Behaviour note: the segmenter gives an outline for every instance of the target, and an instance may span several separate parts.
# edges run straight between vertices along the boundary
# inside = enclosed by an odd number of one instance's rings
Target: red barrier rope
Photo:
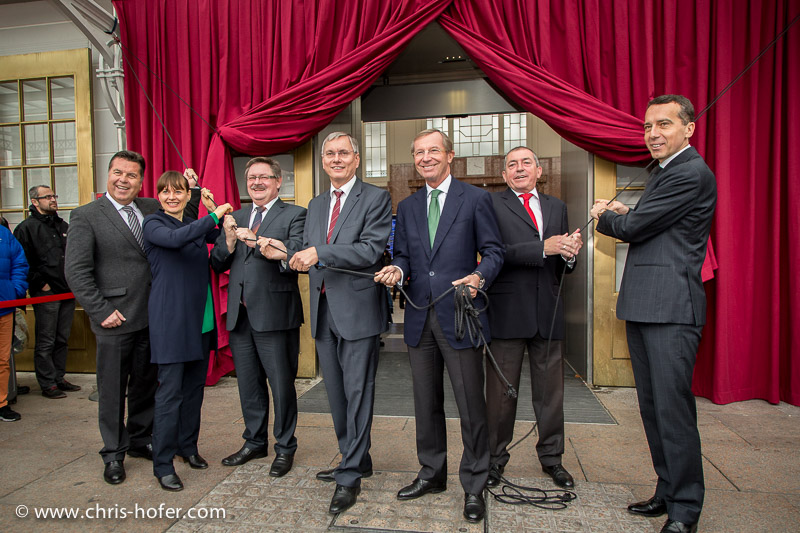
[[[63,300],[74,299],[74,294],[70,292],[67,293],[20,299],[4,301],[0,302],[0,308],[18,307],[30,304],[36,304]]]

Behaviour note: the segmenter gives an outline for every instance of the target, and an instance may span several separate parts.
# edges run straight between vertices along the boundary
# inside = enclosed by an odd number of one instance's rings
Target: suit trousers
[[[379,335],[353,340],[344,339],[339,333],[327,302],[327,298],[323,293],[319,301],[316,345],[324,380],[339,448],[342,459],[334,474],[337,484],[350,487],[360,486],[362,472],[373,469],[370,453],[375,387],[375,377],[378,365]]]
[[[156,391],[152,442],[153,446],[153,465],[154,475],[159,478],[174,473],[173,459],[176,455],[187,457],[198,453],[197,443],[199,435],[201,412],[205,383],[208,367],[208,351],[203,360],[158,365],[158,387]]]
[[[101,435],[104,445],[100,452],[105,463],[117,460],[123,460],[129,447],[141,448],[151,443],[154,409],[154,397],[157,384],[157,367],[150,362],[149,329],[145,328],[138,331],[117,335],[96,335],[97,353],[96,361],[98,394],[98,416]],[[126,393],[128,405],[127,424],[125,420],[125,403]]]
[[[248,448],[266,451],[268,440],[269,402],[269,389],[272,390],[274,410],[273,435],[275,439],[274,449],[275,453],[294,454],[297,448],[295,433],[297,422],[297,400],[295,384],[298,368],[299,342],[299,328],[277,331],[256,331],[251,328],[246,307],[240,304],[237,322],[229,337],[229,341],[236,371],[242,413],[245,423],[245,430],[242,436],[245,440]]]
[[[68,340],[72,324],[75,307],[75,299],[33,304],[35,319],[35,336],[34,359],[35,372],[40,388],[44,390],[51,388],[61,382],[64,377],[68,350]],[[45,292],[40,291],[30,296],[52,295],[52,291]]]
[[[704,485],[700,439],[698,430],[695,398],[691,390],[692,379],[697,350],[701,336],[702,326],[679,324],[659,324],[627,321],[626,326],[627,339],[635,379],[640,411],[654,466],[658,479],[655,495],[665,499],[669,518],[688,524],[698,523],[704,498]]]
[[[451,347],[438,321],[435,311],[432,307],[428,313],[419,344],[408,348],[413,384],[416,430],[417,453],[421,468],[418,477],[426,481],[446,482],[447,470],[447,448],[444,406],[443,373],[446,365],[459,411],[463,449],[459,472],[460,481],[466,493],[477,494],[482,492],[488,477],[489,456],[486,403],[484,397],[484,375],[482,351],[474,348],[456,349]]]
[[[547,353],[547,339],[538,334],[531,339],[492,339],[491,350],[504,376],[518,391],[525,347],[528,351],[532,386],[532,402],[538,428],[539,438],[536,448],[540,463],[544,466],[553,466],[561,463],[564,450],[564,423],[563,400],[564,389],[562,352],[563,340],[550,341],[550,352]],[[489,434],[490,460],[491,465],[505,466],[511,458],[507,449],[513,438],[518,398],[512,398],[506,395],[506,388],[493,367],[487,366],[486,394]]]

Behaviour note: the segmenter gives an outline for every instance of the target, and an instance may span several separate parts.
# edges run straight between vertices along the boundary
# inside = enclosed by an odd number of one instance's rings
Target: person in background
[[[7,226],[0,226],[0,301],[6,301],[24,298],[28,287],[28,265],[23,248],[15,238]],[[15,307],[1,307],[0,312],[0,421],[14,422],[21,419],[21,415],[8,406],[8,390],[10,374],[10,362],[15,312]]]
[[[58,197],[48,185],[39,185],[29,188],[30,216],[17,225],[13,233],[24,249],[30,267],[28,277],[30,297],[37,297],[70,292],[64,273],[64,260],[68,225],[58,214]],[[36,377],[44,397],[52,399],[66,398],[65,392],[80,391],[81,387],[70,383],[64,379],[68,350],[68,343],[75,307],[74,298],[63,300],[33,304],[35,319],[34,365]]]
[[[144,248],[149,261],[153,279],[148,307],[151,361],[158,366],[158,387],[156,391],[152,442],[153,446],[153,469],[161,487],[169,491],[183,490],[183,485],[173,466],[173,458],[178,454],[194,469],[208,469],[208,464],[199,454],[197,445],[205,380],[207,375],[210,345],[216,333],[213,302],[210,285],[209,256],[206,243],[214,243],[220,232],[217,226],[224,215],[232,210],[230,204],[216,205],[207,189],[203,191],[202,201],[210,214],[192,222],[183,221],[184,210],[191,195],[187,179],[177,171],[166,171],[158,180],[156,188],[161,210],[146,217],[143,224]]]

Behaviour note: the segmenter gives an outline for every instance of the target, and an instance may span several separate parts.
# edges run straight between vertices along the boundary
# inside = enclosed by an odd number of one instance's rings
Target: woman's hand
[[[225,215],[233,211],[232,204],[226,203],[216,207],[213,212],[219,220],[222,220]]]

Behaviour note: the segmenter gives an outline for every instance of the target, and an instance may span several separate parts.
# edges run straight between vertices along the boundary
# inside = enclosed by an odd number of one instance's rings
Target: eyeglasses
[[[435,147],[428,150],[417,150],[413,152],[414,157],[418,158],[427,155],[433,156],[437,156],[443,152],[438,148]]]
[[[260,175],[258,176],[249,176],[248,175],[247,180],[251,182],[259,181],[265,181],[269,179],[278,179],[282,176],[268,175]]]
[[[40,200],[44,199],[49,200],[53,200],[58,199],[58,195],[54,194],[51,194],[43,196],[35,197],[32,199]]]
[[[332,159],[337,156],[341,159],[347,158],[355,152],[344,150],[340,150],[335,152],[333,151],[327,151],[323,153],[324,157],[328,159]]]

